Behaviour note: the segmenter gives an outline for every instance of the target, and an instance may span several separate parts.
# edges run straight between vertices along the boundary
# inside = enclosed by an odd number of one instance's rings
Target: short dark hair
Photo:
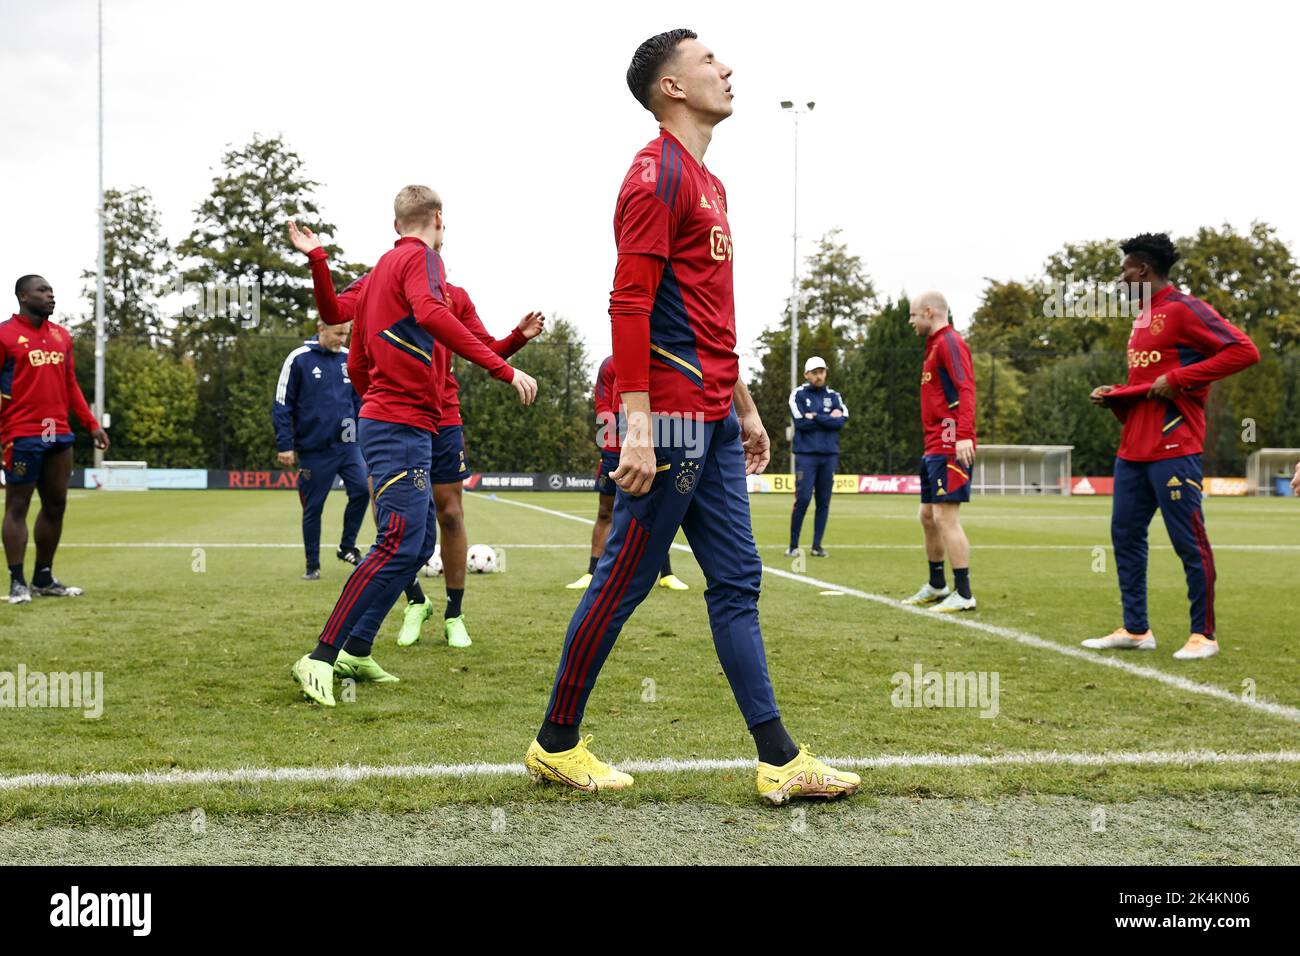
[[[1142,233],[1121,243],[1121,250],[1127,255],[1147,264],[1162,278],[1168,277],[1171,268],[1181,258],[1179,253],[1167,234]]]
[[[28,274],[20,277],[15,284],[15,296],[21,296],[28,282],[32,280],[41,278],[41,276],[34,274]]]
[[[696,33],[690,29],[680,28],[661,33],[646,40],[639,46],[633,56],[626,75],[627,83],[632,94],[644,108],[653,112],[651,94],[665,64],[671,60],[678,45],[685,40],[698,38]]]

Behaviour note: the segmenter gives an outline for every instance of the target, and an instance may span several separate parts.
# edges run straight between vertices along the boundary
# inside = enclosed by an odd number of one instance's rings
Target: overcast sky
[[[446,202],[448,277],[471,291],[489,328],[500,334],[532,307],[565,315],[581,326],[596,359],[608,352],[607,298],[613,269],[612,212],[618,186],[633,156],[657,129],[624,86],[626,64],[640,40],[664,29],[689,25],[734,71],[735,113],[717,131],[705,163],[726,183],[734,241],[738,333],[746,359],[760,329],[779,318],[791,279],[792,126],[779,100],[816,101],[816,111],[800,122],[799,219],[802,249],[836,226],[885,295],[937,287],[950,297],[959,326],[967,323],[986,278],[1026,278],[1063,242],[1265,219],[1293,246],[1300,237],[1300,192],[1295,189],[1298,13],[1290,4],[1245,2],[901,3],[663,3],[617,6],[605,3],[229,2],[203,6],[151,0],[105,0],[105,185],[151,189],[173,242],[186,235],[224,147],[262,134],[283,134],[321,185],[318,197],[350,259],[372,263],[391,243],[391,197],[408,181],[432,184]],[[94,265],[96,190],[96,9],[94,0],[0,1],[0,268],[6,290],[19,273],[41,272],[56,286],[61,313],[81,311],[79,271]]]

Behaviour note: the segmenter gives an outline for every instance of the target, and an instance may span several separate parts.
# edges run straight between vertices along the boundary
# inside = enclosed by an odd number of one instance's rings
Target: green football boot
[[[466,648],[471,646],[472,642],[466,628],[463,614],[457,617],[445,619],[444,624],[444,630],[447,643],[451,648]]]
[[[360,657],[352,655],[345,651],[340,651],[333,669],[334,674],[341,678],[350,678],[357,682],[394,683],[399,682],[399,678],[383,670],[371,655]]]
[[[300,685],[303,696],[310,700],[327,707],[336,706],[333,694],[333,668],[329,663],[312,659],[309,655],[305,655],[291,666],[291,677]]]
[[[397,639],[397,646],[402,647],[408,647],[418,642],[421,636],[421,629],[423,622],[429,619],[433,614],[434,609],[432,599],[427,597],[424,603],[408,602],[404,612],[404,620]]]

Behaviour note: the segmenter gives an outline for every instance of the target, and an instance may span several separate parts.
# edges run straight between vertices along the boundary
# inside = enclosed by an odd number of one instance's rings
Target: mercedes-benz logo
[[[562,489],[564,483],[563,476],[556,474],[551,474],[548,479],[548,484],[552,490],[558,490]]]

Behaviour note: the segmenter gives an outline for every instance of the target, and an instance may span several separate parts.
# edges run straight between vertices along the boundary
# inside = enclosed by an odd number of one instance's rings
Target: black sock
[[[589,560],[588,574],[594,574],[600,556],[592,555]]]
[[[968,568],[953,568],[954,574],[955,586],[957,591],[961,597],[968,599],[972,598]]]
[[[661,577],[673,575],[670,556],[665,556],[661,569],[659,573]]]
[[[462,603],[464,592],[464,588],[453,588],[447,587],[447,600],[444,618],[449,619],[461,616],[462,610]]]
[[[942,560],[937,562],[933,561],[929,562],[929,586],[937,590],[941,590],[946,587],[946,582],[944,572],[944,563]]]
[[[309,656],[311,660],[323,661],[332,665],[336,662],[339,651],[339,648],[327,644],[323,642],[318,642],[317,646]]]
[[[27,582],[24,576],[23,569],[23,564],[21,563],[9,565],[9,570],[11,581],[25,586]]]
[[[419,604],[425,603],[427,599],[418,580],[414,578],[406,588],[405,593],[408,602]]]
[[[370,656],[372,649],[372,642],[362,640],[352,635],[350,635],[345,642],[343,650],[355,657],[366,657]]]
[[[39,566],[35,566],[32,582],[32,586],[37,587],[47,587],[53,582],[52,567],[48,565],[43,567]]]
[[[788,763],[798,755],[799,749],[794,743],[778,718],[774,718],[750,728],[758,751],[758,757],[761,762],[777,766],[782,766]]]
[[[548,719],[544,723],[537,736],[537,740],[542,749],[550,753],[558,753],[569,750],[577,745],[579,738],[579,725],[566,725],[553,722]]]

